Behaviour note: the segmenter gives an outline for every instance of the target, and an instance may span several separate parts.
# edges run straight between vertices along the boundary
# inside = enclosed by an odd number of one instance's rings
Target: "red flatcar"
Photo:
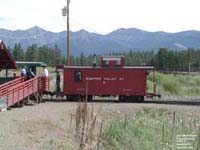
[[[87,94],[89,100],[91,100],[93,96],[119,96],[119,100],[123,101],[124,100],[129,99],[134,100],[143,101],[145,96],[156,96],[153,92],[152,94],[146,92],[147,87],[146,82],[146,77],[149,71],[153,71],[155,67],[151,66],[138,66],[132,67],[124,66],[125,62],[124,57],[107,57],[101,57],[101,67],[83,66],[64,66],[64,87],[63,94],[67,96],[67,99],[75,99],[81,96],[86,96]]]

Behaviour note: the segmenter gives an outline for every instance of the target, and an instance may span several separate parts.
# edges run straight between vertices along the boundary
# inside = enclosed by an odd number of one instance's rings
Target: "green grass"
[[[106,148],[104,149],[123,150],[121,149],[136,150],[151,150],[172,149],[176,149],[176,139],[177,135],[197,135],[199,131],[198,127],[200,122],[200,121],[194,118],[188,118],[184,116],[179,116],[175,113],[171,113],[166,109],[161,108],[156,110],[148,107],[144,107],[143,110],[135,114],[131,118],[127,119],[121,118],[119,117],[110,123],[105,129],[104,133],[104,137]],[[191,143],[194,149],[197,149],[198,144],[200,144],[198,140],[198,135]]]
[[[157,89],[157,92],[161,94],[177,95],[182,96],[199,96],[200,94],[199,85],[200,87],[200,76],[198,75],[194,75],[188,74],[184,75],[176,74],[163,74],[156,72],[155,75],[155,81]],[[148,91],[153,91],[152,81],[153,75],[154,74],[150,74],[147,81]]]

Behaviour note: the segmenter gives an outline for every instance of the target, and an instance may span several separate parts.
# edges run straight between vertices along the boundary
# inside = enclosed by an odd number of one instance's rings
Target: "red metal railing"
[[[38,77],[35,77],[35,78],[28,80],[19,84],[17,84],[11,88],[9,90],[8,88],[7,95],[7,107],[9,107],[13,105],[18,102],[19,102],[29,96],[37,92],[38,92]]]
[[[49,91],[49,77],[46,77],[40,76],[38,80],[39,80],[38,85],[38,91],[41,93]]]
[[[38,92],[41,94],[44,92],[49,90],[49,78],[41,77],[35,77],[26,81],[23,80],[23,78],[16,79],[14,80],[1,85],[0,86],[0,98],[2,97],[6,97],[7,101],[7,107],[9,107],[33,94]]]
[[[0,97],[3,96],[7,95],[7,90],[16,85],[23,82],[25,80],[21,77],[19,77],[15,79],[10,81],[3,84],[0,84]]]

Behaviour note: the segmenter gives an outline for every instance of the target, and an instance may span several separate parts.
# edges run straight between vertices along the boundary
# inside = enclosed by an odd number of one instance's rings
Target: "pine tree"
[[[38,49],[37,44],[32,44],[29,48],[28,46],[25,56],[25,60],[28,61],[37,61],[38,57]]]
[[[15,60],[19,61],[23,61],[25,56],[24,52],[20,44],[15,44],[13,49],[12,52],[13,56],[15,59]]]
[[[54,59],[53,64],[56,65],[61,64],[62,59],[61,55],[61,51],[56,44],[54,47],[53,53],[54,53],[53,61]]]
[[[84,66],[85,62],[84,64],[84,54],[85,53],[81,52],[80,59],[80,65],[83,66]]]

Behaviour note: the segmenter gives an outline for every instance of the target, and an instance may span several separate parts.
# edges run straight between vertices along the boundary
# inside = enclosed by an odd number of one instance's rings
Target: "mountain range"
[[[85,55],[92,54],[103,54],[111,52],[119,52],[133,50],[156,50],[160,48],[164,48],[181,50],[189,48],[200,48],[200,31],[193,30],[174,33],[160,32],[150,32],[134,28],[130,28],[126,29],[122,28],[105,35],[98,34],[89,32],[82,30],[74,32],[70,32],[71,54],[77,56],[83,51]],[[56,43],[61,50],[63,54],[65,54],[66,48],[66,31],[56,33],[45,30],[39,27],[35,26],[35,27],[25,30],[15,30],[13,31],[5,29],[0,29],[0,39],[3,40],[6,45],[12,47],[16,43],[20,43],[24,50],[32,44],[38,44],[39,46],[46,45],[52,48]]]

